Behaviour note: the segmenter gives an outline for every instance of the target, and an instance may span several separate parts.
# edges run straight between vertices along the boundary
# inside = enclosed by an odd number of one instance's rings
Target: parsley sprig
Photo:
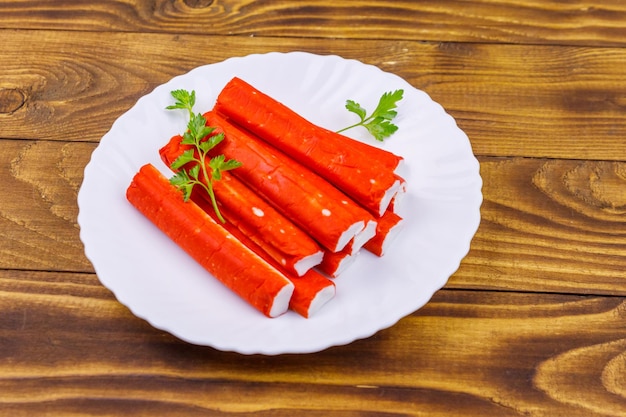
[[[387,92],[382,95],[377,106],[371,115],[367,116],[367,111],[358,103],[352,100],[347,100],[345,106],[347,110],[358,115],[361,121],[337,131],[339,133],[358,126],[364,126],[376,140],[381,141],[390,136],[398,130],[399,127],[390,122],[397,116],[397,111],[393,109],[397,108],[397,102],[403,98],[404,90],[400,89],[392,92]]]
[[[198,185],[207,192],[214,210],[219,220],[224,224],[225,221],[219,210],[213,188],[213,182],[222,179],[222,172],[234,169],[242,165],[236,160],[226,160],[224,155],[218,155],[209,159],[209,164],[204,163],[208,157],[208,153],[224,139],[224,133],[213,134],[216,128],[206,125],[206,118],[200,113],[195,114],[192,109],[195,104],[195,91],[189,92],[185,90],[175,90],[170,93],[176,100],[175,104],[166,107],[166,109],[183,109],[189,112],[189,120],[186,131],[183,136],[181,144],[194,146],[182,153],[170,166],[176,173],[169,182],[183,192],[184,201],[189,201],[194,186]],[[183,169],[185,165],[195,162],[189,169]],[[210,174],[207,166],[210,168]]]

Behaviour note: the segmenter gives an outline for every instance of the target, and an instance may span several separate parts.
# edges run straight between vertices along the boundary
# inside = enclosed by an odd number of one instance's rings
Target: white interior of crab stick
[[[304,275],[308,270],[321,263],[323,258],[323,250],[316,253],[303,258],[294,264],[294,268],[299,276]]]

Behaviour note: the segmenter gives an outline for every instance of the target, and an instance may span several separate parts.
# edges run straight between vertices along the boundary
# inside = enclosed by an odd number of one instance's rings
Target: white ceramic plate
[[[137,316],[187,342],[245,354],[308,353],[366,338],[423,306],[457,269],[479,224],[482,198],[479,166],[467,137],[440,105],[399,77],[358,61],[299,52],[240,56],[197,68],[158,87],[119,118],[101,141],[85,170],[83,183],[78,195],[80,235],[87,255],[102,283]],[[125,190],[142,164],[153,163],[169,178],[172,172],[159,160],[158,149],[172,136],[185,130],[187,115],[182,111],[169,111],[164,108],[173,102],[169,91],[176,89],[197,90],[196,112],[211,108],[220,90],[234,76],[238,76],[292,108],[313,122],[334,130],[353,124],[356,116],[344,109],[346,99],[352,99],[372,111],[383,92],[402,88],[405,92],[396,120],[399,130],[382,144],[370,138],[362,127],[346,132],[349,136],[383,147],[404,157],[408,168],[408,190],[399,211],[406,220],[405,227],[383,259],[363,252],[352,266],[336,280],[337,296],[312,318],[306,319],[292,312],[274,319],[267,318],[242,301],[206,272],[130,205],[125,198]]]

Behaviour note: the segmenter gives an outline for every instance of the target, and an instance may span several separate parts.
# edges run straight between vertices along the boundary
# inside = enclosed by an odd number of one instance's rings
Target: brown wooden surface
[[[0,416],[125,415],[210,416],[233,415],[282,416],[626,416],[626,3],[619,1],[540,2],[520,1],[210,1],[206,0],[98,1],[0,2],[0,248]],[[399,75],[443,105],[468,135],[481,165],[484,199],[481,225],[459,269],[425,307],[370,338],[309,355],[247,356],[186,344],[133,316],[98,280],[79,240],[76,198],[90,155],[115,119],[156,86],[195,67],[235,55],[297,50],[355,58]]]

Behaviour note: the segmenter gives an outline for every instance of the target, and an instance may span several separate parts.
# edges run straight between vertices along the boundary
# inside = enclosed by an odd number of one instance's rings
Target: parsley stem
[[[212,176],[210,176],[205,162],[207,157],[208,152],[200,151],[200,161],[199,161],[204,179],[204,182],[207,184],[201,183],[209,195],[213,208],[219,220],[223,223],[225,223],[225,220],[222,215],[218,207],[215,195],[213,189],[213,185]],[[197,139],[197,148],[200,149],[199,142],[201,141]]]
[[[225,223],[225,220],[222,215],[218,207],[217,203],[212,187],[208,188],[206,188],[206,189],[208,193],[214,210],[220,222]]]
[[[178,109],[188,110],[189,116],[189,121],[187,125],[187,131],[181,139],[181,145],[193,145],[193,150],[189,149],[180,154],[176,160],[171,163],[171,167],[174,171],[178,171],[169,181],[181,190],[186,202],[190,197],[194,186],[199,185],[206,191],[210,198],[211,203],[217,217],[222,223],[226,222],[219,209],[213,188],[213,182],[220,179],[223,171],[234,169],[242,164],[235,160],[225,161],[224,155],[219,155],[209,160],[209,151],[223,139],[223,134],[211,136],[214,128],[206,125],[206,118],[200,113],[194,115],[193,108],[195,101],[195,91],[175,90],[170,93],[176,100],[175,104],[165,107],[169,110]],[[183,168],[190,162],[196,163],[189,169]]]
[[[368,119],[366,119],[352,125],[341,129],[336,131],[336,133],[340,133],[353,128],[364,125],[365,123]]]

